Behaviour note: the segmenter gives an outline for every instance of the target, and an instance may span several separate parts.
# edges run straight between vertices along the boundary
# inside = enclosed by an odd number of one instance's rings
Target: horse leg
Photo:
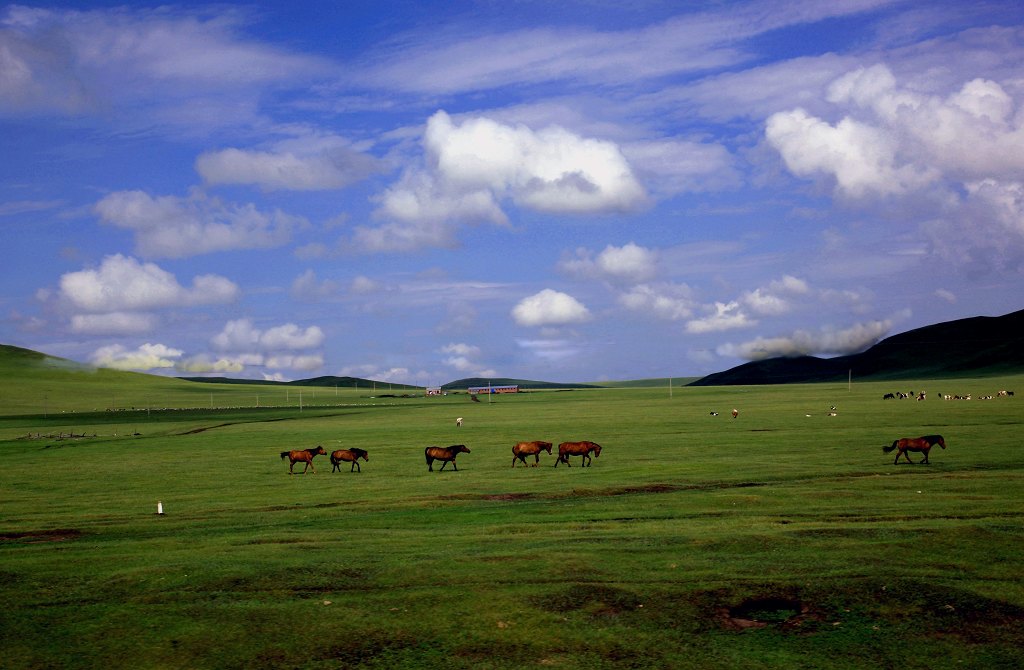
[[[292,475],[293,473],[293,469],[295,461],[291,461],[289,467],[289,474]]]
[[[929,453],[930,449],[923,449],[922,452],[924,457],[920,463],[923,464],[930,464],[928,458]]]
[[[443,471],[445,467],[448,463],[448,461],[442,461],[442,465],[439,471]]]
[[[906,460],[909,464],[913,464],[914,463],[910,457],[909,454],[909,450],[903,450],[902,452],[906,459]]]
[[[900,456],[903,452],[901,451],[897,451],[896,457],[894,461],[894,465],[898,465],[899,460]]]
[[[433,471],[432,466],[433,459],[428,458],[427,461],[428,467],[428,471],[432,472]]]
[[[451,462],[455,471],[457,471],[457,465],[455,460],[453,459]]]
[[[538,453],[536,454],[535,455],[535,463],[533,467],[538,467],[539,465],[539,453]],[[524,463],[525,465],[525,460]]]

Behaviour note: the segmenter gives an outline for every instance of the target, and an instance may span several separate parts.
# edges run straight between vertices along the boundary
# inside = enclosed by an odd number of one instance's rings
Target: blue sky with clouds
[[[1019,310],[1024,292],[1024,10],[1019,2],[914,2],[879,0],[727,2],[481,2],[293,2],[241,4],[57,3],[0,6],[0,283],[0,341],[99,365],[164,374],[284,379],[343,374],[428,386],[474,375],[580,381],[702,375],[762,357],[802,354],[828,356],[862,350],[888,335],[940,321]]]

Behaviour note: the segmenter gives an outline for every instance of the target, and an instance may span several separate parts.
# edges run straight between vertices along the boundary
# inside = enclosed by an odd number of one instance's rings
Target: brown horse
[[[302,474],[305,474],[307,470],[312,468],[313,474],[317,474],[313,465],[313,457],[317,455],[327,455],[323,447],[319,446],[314,449],[283,451],[280,455],[282,460],[287,457],[290,459],[289,474],[293,474],[293,467],[296,462],[304,462],[306,465]]]
[[[922,452],[925,457],[919,462],[925,465],[929,463],[928,457],[930,449],[937,444],[944,450],[946,446],[944,439],[941,435],[929,435],[916,438],[904,438],[894,441],[891,446],[881,448],[885,454],[898,449],[894,464],[898,464],[901,455],[905,457],[908,463],[913,463],[909,456],[909,451]]]
[[[356,448],[337,450],[331,453],[330,459],[332,464],[332,473],[336,471],[340,471],[340,464],[342,461],[351,462],[350,472],[355,470],[361,472],[361,468],[357,460],[361,457],[364,461],[368,461],[368,452],[362,449]]]
[[[582,456],[581,467],[591,465],[591,452],[597,458],[600,454],[602,449],[600,445],[590,441],[582,441],[580,442],[566,442],[559,444],[559,455],[554,465],[556,468],[559,462],[563,462],[571,468],[568,456]]]
[[[469,449],[464,445],[454,445],[447,447],[442,447],[432,446],[425,449],[425,457],[429,472],[433,472],[432,463],[436,460],[443,461],[442,465],[440,469],[442,471],[449,462],[453,464],[453,469],[457,471],[457,467],[455,460],[459,453],[471,453]]]
[[[525,467],[527,464],[526,457],[532,454],[535,458],[534,468],[539,464],[539,452],[544,451],[551,455],[552,443],[543,441],[533,441],[531,442],[520,442],[512,447],[513,458],[512,463],[513,468],[517,460],[522,461]]]

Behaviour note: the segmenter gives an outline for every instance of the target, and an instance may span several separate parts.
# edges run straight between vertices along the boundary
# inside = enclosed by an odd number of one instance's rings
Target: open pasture
[[[136,411],[89,412],[83,397],[62,398],[46,384],[46,412],[0,411],[0,638],[3,667],[267,668],[511,668],[1020,667],[1024,661],[1024,586],[1020,583],[1024,471],[1021,397],[942,402],[937,393],[985,395],[1024,387],[1024,377],[874,384],[622,389],[525,393],[473,404],[466,395],[382,399],[345,389],[316,407],[231,408],[216,397],[192,410],[157,411],[125,393],[123,403]],[[592,440],[604,448],[591,467],[554,467],[555,456],[541,454],[539,467],[510,467],[512,444],[529,440],[564,441]],[[315,474],[289,476],[281,451],[317,447],[367,449],[361,472],[333,472],[327,456],[314,459]],[[942,433],[949,449],[933,448],[929,465],[894,465],[881,448],[895,438]],[[424,447],[467,444],[456,471],[428,472]],[[881,400],[884,393],[896,390],[928,390],[928,401]],[[201,384],[201,400],[221,389]],[[159,393],[140,386],[139,398]],[[74,401],[77,413],[59,411]]]

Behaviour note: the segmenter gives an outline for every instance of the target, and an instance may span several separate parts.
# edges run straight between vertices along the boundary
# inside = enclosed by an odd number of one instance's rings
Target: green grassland
[[[103,371],[70,370],[7,359],[0,409],[0,664],[4,668],[776,668],[999,668],[1024,666],[1024,587],[1021,578],[1024,466],[1021,397],[977,399],[1004,389],[1024,389],[1024,377],[751,387],[653,387],[531,392],[470,402],[468,395],[376,397],[364,390],[285,389],[201,384]],[[510,467],[516,440],[596,440],[604,449],[589,468],[559,465],[545,453],[538,468]],[[320,445],[330,450],[353,445],[370,451],[361,473],[333,473],[326,457],[315,459],[316,474],[290,476],[280,451]],[[930,465],[894,465],[880,447],[898,437],[943,433],[950,448],[932,450]],[[427,473],[423,447],[463,443],[471,448],[454,470]],[[880,399],[889,390],[928,390],[925,402]],[[939,401],[939,393],[974,394],[971,401]]]

